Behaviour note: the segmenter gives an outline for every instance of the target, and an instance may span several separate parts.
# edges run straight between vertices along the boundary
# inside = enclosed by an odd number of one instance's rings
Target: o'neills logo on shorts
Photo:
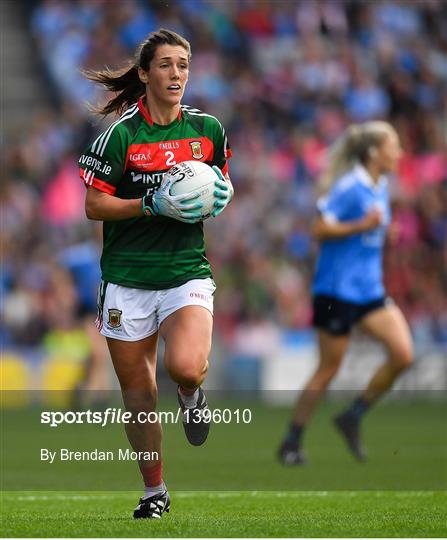
[[[190,297],[193,298],[197,298],[202,300],[206,302],[210,302],[211,300],[210,296],[200,293],[194,292],[190,292]]]
[[[121,319],[122,311],[117,309],[108,309],[108,326],[111,328],[117,328],[121,326]]]

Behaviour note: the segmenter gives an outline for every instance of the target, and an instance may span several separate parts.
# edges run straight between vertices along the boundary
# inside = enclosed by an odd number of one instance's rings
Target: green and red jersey
[[[130,107],[123,115],[95,140],[79,160],[81,178],[86,185],[123,199],[135,199],[154,192],[160,185],[164,173],[177,163],[195,159],[221,168],[224,174],[228,171],[227,159],[232,155],[224,129],[216,118],[197,109],[182,105],[177,118],[169,125],[158,125],[153,122],[141,98],[136,104]],[[205,253],[203,223],[187,224],[163,216],[149,217],[143,216],[131,219],[103,222],[104,242],[101,260],[102,278],[106,281],[129,287],[156,290],[176,287],[192,279],[211,277],[211,269]]]

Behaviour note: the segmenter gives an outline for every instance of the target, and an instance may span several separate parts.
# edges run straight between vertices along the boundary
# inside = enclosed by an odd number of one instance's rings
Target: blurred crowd
[[[28,29],[54,102],[30,119],[26,131],[11,132],[2,150],[4,179],[0,196],[2,218],[1,245],[4,268],[0,284],[2,290],[1,337],[6,345],[35,345],[51,343],[50,338],[79,327],[80,317],[94,312],[100,245],[100,227],[87,221],[83,210],[84,188],[78,176],[77,157],[90,141],[114,119],[102,120],[90,114],[85,103],[97,103],[109,97],[81,76],[80,68],[117,67],[127,62],[147,33],[160,27],[171,28],[191,40],[193,54],[189,84],[183,102],[217,116],[225,126],[233,153],[229,169],[236,191],[235,200],[219,218],[206,223],[208,252],[218,285],[216,300],[216,333],[235,352],[250,345],[264,351],[286,330],[308,330],[311,319],[310,283],[318,247],[308,234],[318,195],[318,176],[324,164],[325,150],[349,123],[381,118],[389,120],[398,130],[405,150],[398,177],[392,180],[394,237],[387,248],[385,260],[388,291],[405,311],[417,342],[447,344],[447,164],[446,141],[447,76],[447,4],[442,0],[294,0],[239,0],[115,1],[103,0],[38,0],[30,2]]]

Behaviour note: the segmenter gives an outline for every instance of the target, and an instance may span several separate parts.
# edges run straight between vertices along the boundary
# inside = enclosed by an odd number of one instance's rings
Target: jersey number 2
[[[166,159],[167,157],[166,164],[167,166],[171,166],[176,165],[176,162],[174,158],[174,153],[170,151],[166,151],[165,153]]]

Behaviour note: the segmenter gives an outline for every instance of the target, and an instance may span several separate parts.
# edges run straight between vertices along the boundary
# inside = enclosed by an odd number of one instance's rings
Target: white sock
[[[160,485],[156,486],[145,487],[144,492],[143,499],[145,499],[153,496],[159,494],[163,493],[167,489],[163,481]]]
[[[196,407],[199,395],[199,389],[197,388],[193,395],[186,395],[181,392],[180,388],[178,388],[178,392],[184,405],[188,408],[192,408]]]

